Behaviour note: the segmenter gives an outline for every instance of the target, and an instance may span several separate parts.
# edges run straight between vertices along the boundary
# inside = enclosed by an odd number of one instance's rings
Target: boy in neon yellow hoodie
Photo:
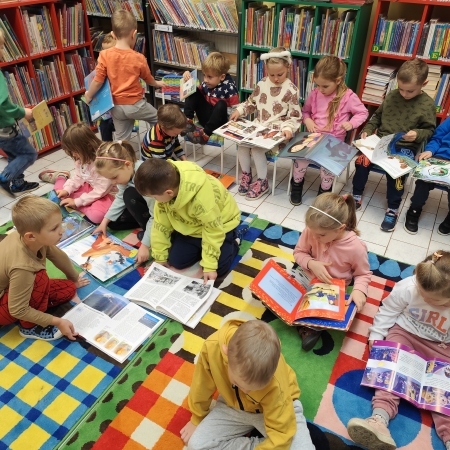
[[[151,232],[152,255],[156,262],[179,269],[187,268],[199,261],[203,269],[205,283],[227,273],[239,249],[238,241],[248,227],[236,230],[240,223],[240,211],[233,197],[217,179],[207,174],[196,163],[151,158],[142,163],[136,173],[135,186],[140,194],[155,199],[154,220]]]
[[[226,323],[205,341],[198,358],[188,399],[189,407],[192,413],[191,419],[181,431],[181,437],[190,450],[204,449],[263,450],[311,450],[315,448],[311,440],[299,398],[300,392],[295,374],[281,354],[279,337],[271,326],[259,320],[233,320]],[[262,434],[263,438],[244,436],[255,428]],[[217,388],[219,397],[214,407],[210,409],[213,395]]]

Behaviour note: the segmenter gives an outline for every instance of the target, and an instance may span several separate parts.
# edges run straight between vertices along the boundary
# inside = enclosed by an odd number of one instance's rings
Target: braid
[[[340,103],[346,92],[348,88],[347,87],[344,81],[342,81],[338,86],[336,91],[336,95],[330,103],[329,102],[328,109],[328,119],[327,128],[332,128],[332,124],[335,118],[337,112],[339,108]]]

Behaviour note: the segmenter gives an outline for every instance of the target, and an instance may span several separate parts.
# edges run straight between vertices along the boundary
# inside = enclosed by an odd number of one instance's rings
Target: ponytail
[[[443,297],[450,299],[450,253],[443,250],[439,250],[430,255],[422,262],[417,265],[414,271],[417,282],[424,291],[428,292],[432,292]]]
[[[106,142],[101,144],[97,151],[96,155],[95,166],[98,171],[107,167],[117,168],[121,168],[127,160],[134,166],[137,159],[134,149],[130,143],[126,141],[117,141],[113,142]]]

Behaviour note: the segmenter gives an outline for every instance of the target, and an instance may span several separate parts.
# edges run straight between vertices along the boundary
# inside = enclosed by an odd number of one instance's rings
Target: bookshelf
[[[64,1],[50,0],[24,0],[4,3],[0,3],[0,26],[8,32],[11,37],[6,38],[5,45],[8,55],[0,66],[5,76],[12,101],[25,107],[33,107],[42,100],[46,100],[55,121],[32,137],[35,148],[41,153],[58,147],[64,130],[72,123],[82,120],[93,126],[86,107],[80,99],[84,91],[84,76],[94,69],[93,54],[86,11],[85,0]]]
[[[264,66],[259,60],[259,55],[268,51],[273,47],[284,46],[290,49],[294,60],[294,68],[291,77],[298,85],[300,93],[300,102],[304,100],[309,73],[314,70],[315,65],[321,57],[327,54],[336,54],[347,64],[346,84],[356,92],[360,72],[372,4],[361,5],[321,2],[286,0],[279,0],[264,2],[262,10],[255,10],[252,0],[243,0],[240,42],[240,81],[241,100],[245,99],[252,91],[257,82],[263,77]],[[254,30],[261,31],[255,35]]]
[[[363,76],[360,91],[360,98],[364,90],[366,77],[369,67],[379,64],[398,68],[405,61],[416,57],[426,62],[429,66],[429,86],[424,89],[430,95],[435,97],[437,122],[443,120],[450,114],[450,84],[447,80],[450,76],[450,53],[448,52],[450,43],[450,3],[433,0],[396,0],[395,4],[385,0],[378,0],[374,14],[375,20],[370,36],[369,47],[362,74]],[[372,113],[379,106],[379,102],[362,100]],[[439,90],[439,84],[442,80],[441,92]],[[439,91],[440,97],[436,96]]]

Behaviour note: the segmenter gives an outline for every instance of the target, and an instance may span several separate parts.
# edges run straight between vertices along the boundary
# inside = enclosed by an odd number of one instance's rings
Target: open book
[[[364,139],[356,140],[354,144],[372,163],[378,165],[388,173],[391,177],[395,179],[407,174],[417,167],[417,163],[412,159],[404,155],[398,154],[392,154],[389,148],[389,145],[396,135],[392,134],[381,138],[375,135],[371,135]]]
[[[438,412],[445,415],[450,416],[450,362],[439,358],[427,358],[418,352],[405,345],[390,341],[376,340],[372,347],[361,384],[388,391],[412,403],[419,408]]]
[[[149,308],[193,328],[198,324],[202,317],[206,314],[213,303],[221,291],[213,287],[212,283],[204,284],[202,279],[195,279],[181,275],[157,263],[153,263],[140,281],[125,294],[128,299],[146,308]]]
[[[343,321],[345,317],[345,284],[344,280],[333,279],[333,284],[326,284],[315,278],[311,280],[307,289],[293,276],[288,273],[272,259],[269,261],[255,278],[249,286],[251,291],[260,298],[262,302],[288,325],[299,325],[300,320],[315,317]]]
[[[214,133],[225,138],[232,140],[240,145],[254,147],[260,147],[269,150],[282,142],[285,138],[279,130],[271,129],[245,119],[240,118],[234,121],[230,121],[214,131]]]
[[[31,137],[32,134],[42,129],[46,126],[50,124],[54,119],[49,109],[45,100],[38,104],[32,109],[33,113],[33,118],[30,122],[27,119],[23,118],[18,121],[19,127],[23,135],[27,138]]]
[[[450,161],[432,158],[421,160],[413,173],[413,176],[426,182],[432,182],[443,185],[450,185]]]
[[[109,291],[100,286],[82,302],[78,304],[64,315],[63,318],[71,321],[79,334],[90,343],[119,362],[123,362],[164,322],[163,318],[149,312],[118,294]]]
[[[181,77],[180,84],[180,100],[184,100],[187,97],[195,93],[197,88],[198,77],[197,74],[197,70],[193,70],[190,74],[190,79],[186,81],[182,78]]]
[[[114,107],[110,86],[109,80],[106,78],[102,86],[95,95],[89,104],[90,112],[92,121],[94,121],[102,115],[110,110]],[[94,69],[89,75],[84,78],[86,91],[88,90],[97,72]],[[82,100],[85,101],[85,97],[83,95]]]
[[[292,139],[287,144],[280,152],[278,156],[283,158],[300,159],[308,159],[321,166],[335,175],[338,176],[344,171],[358,151],[355,147],[351,146],[329,134],[323,133],[318,133],[300,132]]]

